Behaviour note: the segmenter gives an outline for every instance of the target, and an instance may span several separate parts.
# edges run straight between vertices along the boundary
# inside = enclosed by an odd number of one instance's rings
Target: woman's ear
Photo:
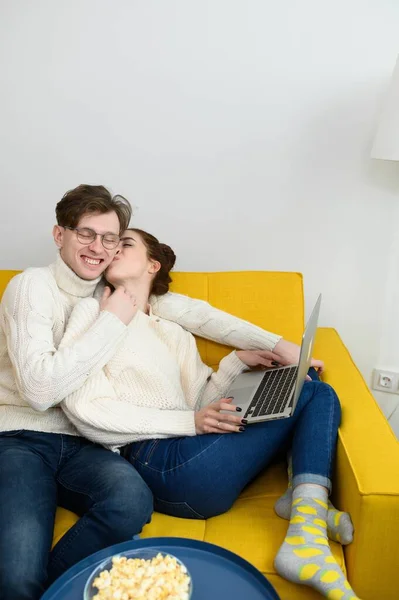
[[[150,261],[149,272],[151,274],[155,274],[161,269],[161,265],[159,261],[153,260]]]
[[[63,246],[63,241],[64,231],[62,227],[56,224],[53,228],[53,236],[56,246],[61,249]]]

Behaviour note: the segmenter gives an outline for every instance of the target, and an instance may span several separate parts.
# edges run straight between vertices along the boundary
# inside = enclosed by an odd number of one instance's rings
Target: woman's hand
[[[237,408],[231,403],[233,399],[231,398],[225,398],[213,403],[195,413],[195,423],[196,433],[199,435],[211,433],[227,433],[245,431],[241,417],[237,415]],[[221,413],[220,410],[226,410],[231,411],[232,414]]]
[[[270,368],[298,364],[299,362],[300,347],[293,343],[280,340],[272,352],[259,350],[236,351],[236,355],[243,363],[252,368],[259,366]],[[312,359],[311,366],[317,368],[321,374],[324,368],[324,362]],[[280,342],[285,342],[282,346],[284,350],[275,350]],[[306,380],[311,382],[311,377],[307,375]]]
[[[277,356],[276,361],[282,365],[291,365],[299,363],[300,350],[300,346],[298,345],[283,339],[280,339],[275,346],[273,350],[273,354]],[[324,370],[324,362],[320,360],[315,359],[311,358],[311,366],[315,368],[321,374]]]
[[[249,367],[253,368],[259,366],[270,368],[276,367],[285,363],[281,363],[281,359],[279,355],[271,351],[265,350],[240,350],[236,352],[237,357],[245,364]]]

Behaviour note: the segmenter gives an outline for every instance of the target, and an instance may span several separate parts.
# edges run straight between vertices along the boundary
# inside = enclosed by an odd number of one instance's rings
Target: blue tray
[[[90,574],[99,563],[115,554],[124,552],[130,549],[152,548],[173,554],[185,563],[192,577],[193,585],[193,591],[192,600],[219,600],[224,597],[233,600],[280,600],[272,586],[258,570],[249,563],[235,554],[215,545],[190,539],[173,537],[164,537],[160,538],[150,538],[126,542],[112,546],[96,553],[78,563],[61,576],[47,591],[40,600],[82,600],[84,587]]]

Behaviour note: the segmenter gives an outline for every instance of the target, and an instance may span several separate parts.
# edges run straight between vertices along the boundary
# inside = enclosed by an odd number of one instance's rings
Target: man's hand
[[[100,310],[110,312],[116,315],[125,325],[129,324],[135,315],[138,309],[136,299],[135,297],[127,292],[123,286],[119,286],[112,294],[110,287],[106,286],[103,293],[100,303]]]
[[[273,354],[277,356],[276,362],[277,362],[284,366],[284,365],[299,364],[300,346],[291,342],[287,341],[283,339],[280,339],[275,346],[273,350]],[[315,368],[321,374],[324,370],[324,362],[320,360],[314,359],[312,358],[311,362],[311,366]]]
[[[224,433],[239,432],[245,429],[242,422],[242,417],[237,416],[237,410],[235,406],[231,404],[233,398],[224,398],[207,406],[195,413],[195,423],[196,433],[199,435],[211,433],[216,433],[220,434]],[[232,414],[221,413],[220,410],[226,410],[231,411]]]

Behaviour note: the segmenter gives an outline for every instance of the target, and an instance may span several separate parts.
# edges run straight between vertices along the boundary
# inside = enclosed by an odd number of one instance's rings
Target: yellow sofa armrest
[[[342,409],[342,420],[339,433],[333,498],[340,509],[348,511],[352,518],[355,530],[354,542],[345,548],[345,555],[348,577],[356,592],[363,600],[392,599],[397,598],[399,583],[399,572],[396,546],[399,539],[399,442],[336,331],[332,329],[322,328],[318,330],[314,354],[326,362],[326,370],[323,380],[332,385],[340,398]]]

